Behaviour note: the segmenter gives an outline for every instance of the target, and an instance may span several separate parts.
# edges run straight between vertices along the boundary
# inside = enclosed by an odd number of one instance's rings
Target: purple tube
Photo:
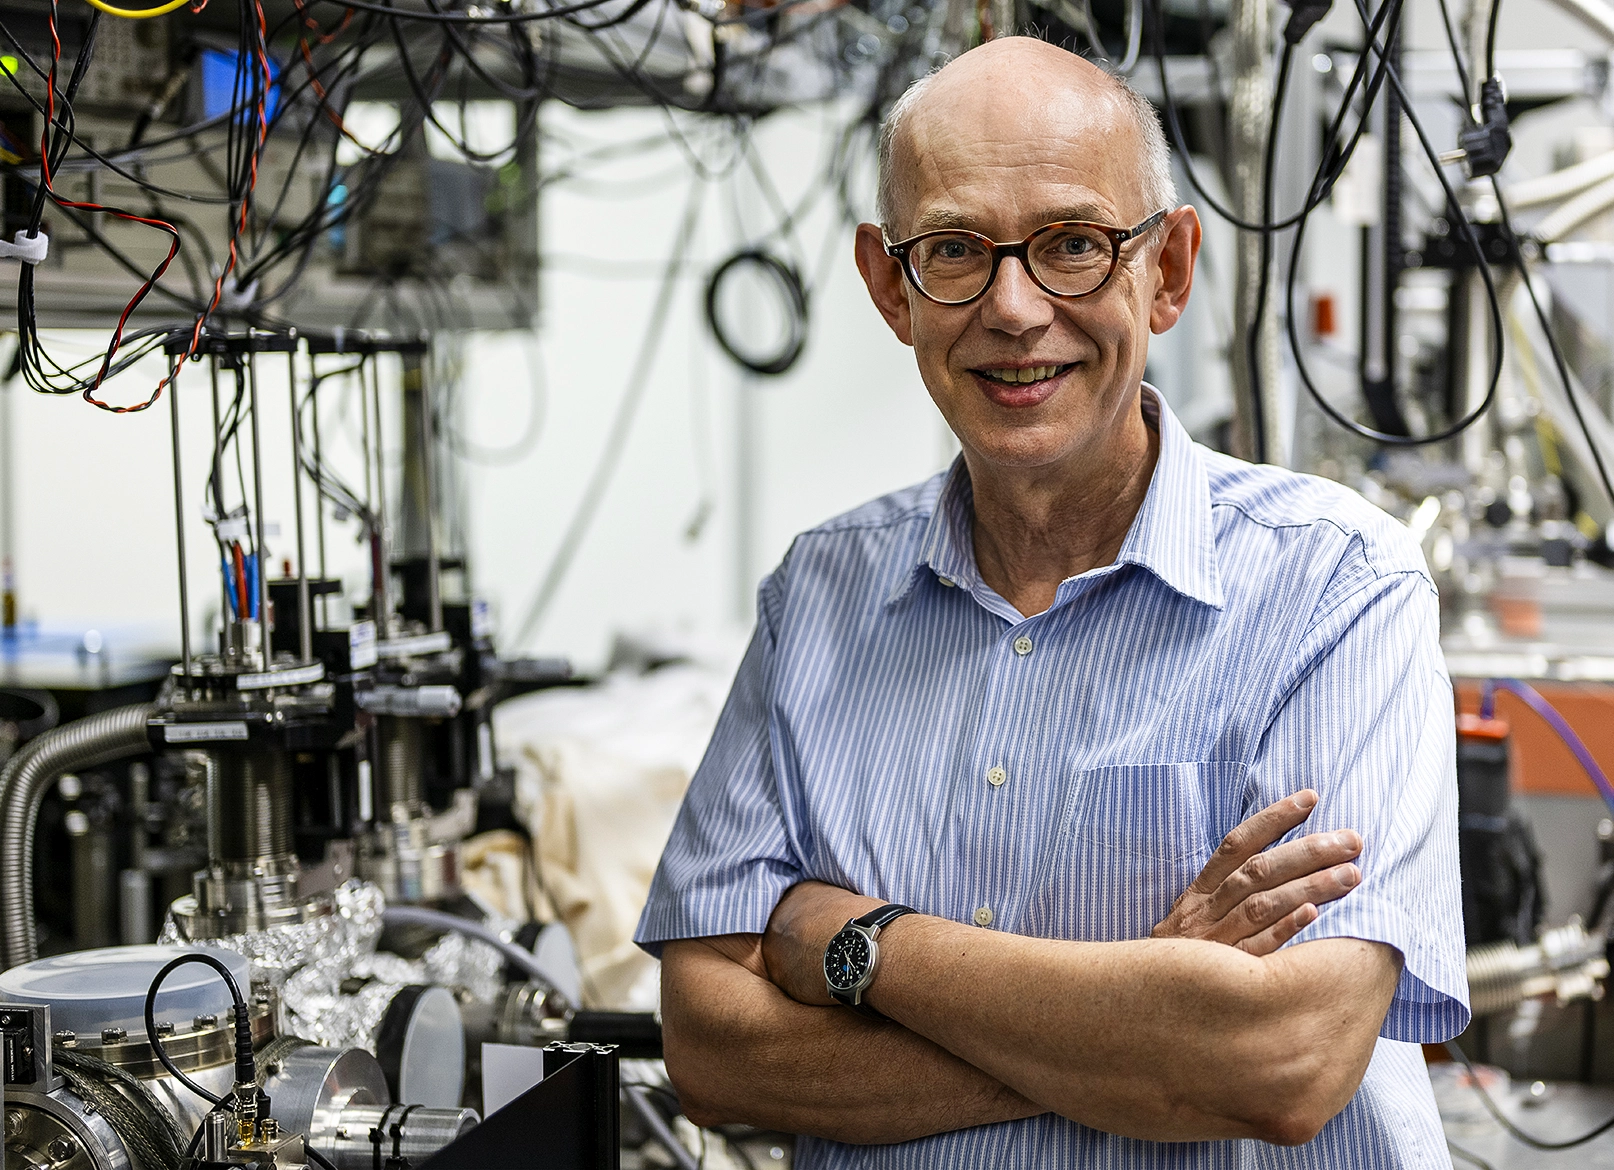
[[[1485,682],[1482,688],[1480,715],[1489,719],[1494,712],[1494,697],[1496,689],[1505,690],[1517,696],[1550,726],[1575,757],[1599,791],[1606,804],[1614,812],[1614,786],[1579,736],[1558,711],[1532,686],[1518,679],[1492,679]]]

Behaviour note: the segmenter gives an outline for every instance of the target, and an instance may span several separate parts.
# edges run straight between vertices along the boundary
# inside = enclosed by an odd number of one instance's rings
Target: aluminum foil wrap
[[[281,991],[287,1031],[327,1047],[363,1047],[373,1052],[380,1023],[393,997],[407,985],[441,985],[491,1004],[502,991],[503,956],[489,945],[452,933],[444,936],[417,960],[408,960],[392,953],[368,951],[359,955],[346,969],[326,964],[310,964],[289,977]],[[354,990],[352,981],[366,981]]]
[[[335,913],[295,924],[208,939],[190,939],[183,936],[170,914],[157,941],[163,944],[216,947],[237,952],[251,960],[253,982],[264,982],[281,991],[292,974],[312,966],[335,971],[349,972],[360,955],[372,952],[380,935],[385,899],[378,885],[355,880],[344,883],[333,892]]]

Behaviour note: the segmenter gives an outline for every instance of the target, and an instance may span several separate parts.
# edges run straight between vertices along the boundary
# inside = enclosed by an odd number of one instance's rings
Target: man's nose
[[[1020,260],[1011,256],[1001,261],[995,280],[982,299],[981,321],[988,328],[1015,336],[1052,323],[1053,308],[1046,294],[1037,286]]]

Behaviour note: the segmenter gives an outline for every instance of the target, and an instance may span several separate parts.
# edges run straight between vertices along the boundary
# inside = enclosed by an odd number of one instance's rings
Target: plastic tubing
[[[1504,690],[1518,697],[1549,725],[1575,757],[1599,791],[1606,804],[1614,812],[1614,786],[1579,736],[1563,717],[1535,688],[1518,679],[1505,678],[1487,680],[1482,687],[1481,714],[1488,719],[1493,714],[1496,690]]]
[[[509,960],[528,974],[554,988],[561,985],[532,954],[520,946],[503,938],[496,932],[485,925],[444,912],[416,906],[390,906],[383,913],[383,923],[399,925],[412,925],[445,931],[454,931],[486,943],[498,950]]]

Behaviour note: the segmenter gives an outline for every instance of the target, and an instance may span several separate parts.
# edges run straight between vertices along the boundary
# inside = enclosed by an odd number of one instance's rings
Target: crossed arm
[[[733,935],[668,943],[662,958],[666,1064],[688,1115],[701,1125],[737,1121],[857,1143],[886,1143],[1051,1111],[1106,1131],[1161,1141],[1249,1137],[1290,1144],[1308,1140],[1356,1093],[1399,977],[1400,956],[1381,944],[1335,938],[1278,950],[1316,916],[1316,905],[1344,896],[1360,878],[1351,864],[1362,844],[1354,832],[1315,834],[1262,853],[1263,848],[1308,817],[1316,794],[1304,793],[1273,805],[1236,828],[1150,940],[1097,944],[1027,938],[917,915],[900,918],[881,934],[881,968],[866,997],[890,1022],[871,1021],[830,1003],[818,964],[830,935],[879,901],[819,883],[801,883],[783,898],[764,935]]]

